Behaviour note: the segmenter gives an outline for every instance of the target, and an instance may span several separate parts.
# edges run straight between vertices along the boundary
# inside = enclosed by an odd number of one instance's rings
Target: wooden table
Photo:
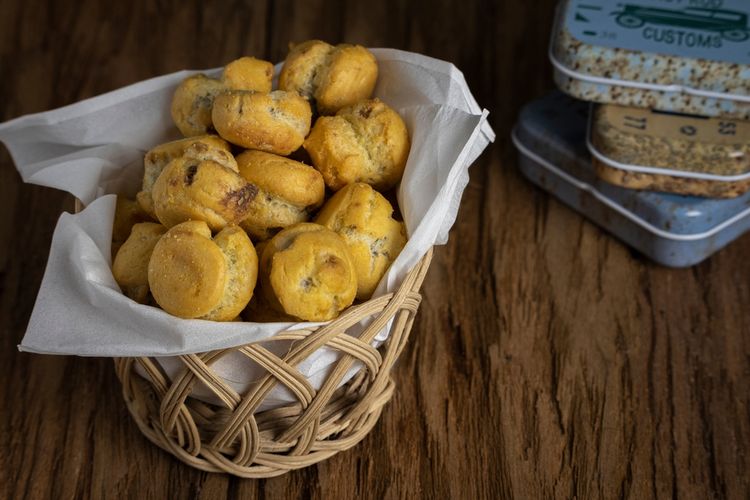
[[[313,38],[407,49],[454,62],[464,73],[479,103],[488,109],[498,139],[475,164],[449,244],[438,249],[424,288],[424,300],[409,345],[396,371],[399,390],[372,433],[361,444],[317,466],[267,480],[244,480],[192,470],[150,444],[133,424],[122,401],[111,360],[33,355],[17,353],[41,280],[56,219],[73,206],[70,197],[58,191],[22,184],[5,149],[0,155],[0,287],[2,436],[0,442],[0,497],[5,498],[590,498],[748,498],[750,483],[750,234],[698,266],[682,270],[661,269],[522,179],[509,135],[521,105],[553,88],[546,49],[554,2],[413,2],[327,3],[319,1],[237,2],[221,6],[196,1],[124,2],[83,0],[73,9],[54,2],[0,0],[0,120],[57,107],[147,78],[185,68],[213,67],[244,54],[281,61],[289,42]]]

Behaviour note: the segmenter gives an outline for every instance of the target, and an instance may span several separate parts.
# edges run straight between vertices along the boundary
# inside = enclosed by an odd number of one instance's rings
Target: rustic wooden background
[[[412,50],[454,62],[464,73],[480,104],[488,108],[498,139],[476,163],[448,246],[438,249],[424,288],[424,301],[409,346],[395,374],[400,388],[373,432],[356,447],[320,465],[269,480],[243,480],[191,470],[148,443],[129,419],[110,360],[21,354],[17,352],[44,269],[53,228],[60,213],[73,207],[69,197],[57,191],[22,184],[5,149],[0,150],[0,395],[2,431],[0,439],[0,498],[24,498],[749,498],[750,479],[750,236],[744,237],[703,264],[687,270],[666,270],[649,262],[523,180],[508,135],[521,105],[553,88],[546,53],[554,1],[456,2],[325,2],[319,1],[239,2],[82,0],[76,3],[0,0],[0,120],[57,107],[150,77],[185,68],[213,67],[245,54],[281,61],[288,42],[314,38]]]

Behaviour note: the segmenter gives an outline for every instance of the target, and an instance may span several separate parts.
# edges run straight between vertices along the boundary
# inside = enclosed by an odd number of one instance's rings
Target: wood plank
[[[246,53],[280,61],[291,42],[313,38],[411,50],[454,62],[464,73],[478,101],[488,109],[499,140],[475,164],[449,244],[437,250],[424,287],[424,300],[409,343],[395,371],[399,390],[372,432],[359,445],[319,465],[267,480],[246,480],[189,469],[150,443],[138,432],[123,403],[111,360],[32,355],[17,353],[43,274],[55,221],[73,205],[64,193],[22,183],[6,150],[0,148],[0,381],[1,420],[0,497],[5,498],[661,498],[747,498],[750,493],[750,269],[750,236],[746,235],[699,266],[682,270],[661,269],[522,179],[509,135],[521,105],[553,88],[546,51],[554,1],[532,2],[300,2],[110,2],[83,0],[75,10],[53,2],[0,0],[0,120],[56,107],[181,68],[211,68]]]

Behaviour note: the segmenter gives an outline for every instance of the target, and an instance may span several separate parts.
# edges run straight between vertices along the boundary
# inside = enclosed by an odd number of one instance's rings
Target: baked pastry
[[[275,91],[267,93],[233,90],[217,96],[214,102],[212,117],[215,128],[221,137],[234,144],[250,149],[256,149],[281,155],[287,155],[299,148],[310,130],[312,112],[308,102],[295,92]]]
[[[304,148],[309,154],[316,169],[320,171],[328,187],[336,191],[348,184],[356,182],[364,182],[383,192],[396,185],[403,175],[410,147],[408,132],[402,119],[395,111],[378,99],[364,101],[342,109],[334,117],[320,117],[316,122],[310,134],[304,142]]]
[[[181,157],[169,163],[153,185],[152,194],[156,216],[164,226],[171,227],[188,220],[204,220],[213,231],[218,231],[229,225],[238,223],[246,217],[251,202],[258,192],[257,187],[247,182],[236,172],[211,160],[203,161],[187,157]]]
[[[115,257],[112,268],[113,276],[125,295],[140,303],[146,303],[149,291],[148,274],[148,265],[155,246],[167,229],[159,223],[144,222],[133,225],[130,235],[120,248]]]
[[[325,195],[325,186],[321,174],[312,167],[277,155],[255,150],[247,150],[236,157],[240,175],[252,184],[258,187],[258,195],[251,201],[248,215],[240,224],[255,241],[266,240],[281,229],[296,223],[309,220],[311,213],[323,203]]]
[[[148,281],[153,296],[158,305],[170,314],[183,318],[197,318],[216,321],[229,321],[235,319],[251,299],[257,278],[258,262],[255,250],[247,235],[238,226],[226,227],[211,240],[211,231],[206,223],[201,221],[188,221],[173,227],[164,235],[154,248],[148,268]]]
[[[116,201],[116,205],[113,223],[112,238],[112,255],[115,256],[120,247],[129,237],[134,224],[151,220],[150,216],[142,209],[138,203],[123,196],[118,195]]]
[[[281,231],[268,242],[262,254],[260,264],[261,286],[265,299],[274,309],[304,320],[313,321],[326,321],[334,318],[353,302],[357,288],[356,274],[350,253],[344,240],[336,233],[318,224],[299,223]]]
[[[238,170],[237,164],[231,152],[229,144],[218,136],[214,135],[205,135],[174,141],[159,145],[148,151],[144,157],[144,172],[142,190],[137,194],[136,199],[143,210],[154,218],[156,217],[153,205],[152,191],[153,185],[162,172],[165,166],[173,160],[182,156],[202,160],[211,160],[237,172]]]
[[[365,183],[355,183],[347,186],[337,192],[324,206],[316,217],[315,222],[325,226],[339,234],[344,240],[349,248],[357,275],[357,300],[368,300],[388,268],[403,248],[407,240],[404,223],[392,219],[393,208],[386,198]]]
[[[222,82],[226,89],[257,91],[267,93],[271,92],[272,88],[272,81],[274,69],[273,65],[269,62],[251,57],[242,57],[227,64],[224,68],[222,76]]]
[[[363,47],[358,45],[340,44],[335,47],[320,40],[310,40],[295,46],[291,49],[282,68],[279,78],[279,88],[283,90],[294,91],[309,99],[314,99],[320,114],[334,114],[340,109],[370,97],[374,89],[378,74],[377,62],[373,54]]]
[[[255,293],[248,305],[242,313],[242,320],[249,322],[265,323],[274,322],[299,322],[299,318],[287,314],[279,311],[270,306],[263,293]],[[260,256],[263,253],[256,247],[256,250]]]
[[[197,74],[187,78],[181,82],[174,93],[171,108],[171,113],[174,123],[183,135],[187,137],[205,134],[213,130],[211,118],[211,111],[214,99],[220,92],[224,91],[224,86],[220,80],[210,78],[203,74]]]

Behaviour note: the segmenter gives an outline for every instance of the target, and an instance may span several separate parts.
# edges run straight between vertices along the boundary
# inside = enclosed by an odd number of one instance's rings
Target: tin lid
[[[715,199],[685,196],[657,192],[633,190],[612,185],[598,179],[591,164],[591,157],[586,146],[587,117],[588,103],[576,100],[556,91],[527,105],[522,109],[516,129],[514,139],[521,152],[535,160],[547,169],[554,170],[577,189],[589,192],[611,209],[623,215],[646,230],[658,236],[675,240],[697,240],[712,236],[740,219],[750,216],[750,192],[733,199]]]
[[[555,68],[572,78],[596,84],[612,85],[667,92],[679,92],[699,97],[750,102],[750,3],[746,0],[634,0],[627,2],[616,0],[564,0],[560,5],[550,55]]]
[[[750,121],[732,120],[662,112],[639,108],[611,105],[594,105],[591,110],[588,143],[588,148],[594,157],[612,167],[628,171],[693,179],[726,182],[750,179]]]

